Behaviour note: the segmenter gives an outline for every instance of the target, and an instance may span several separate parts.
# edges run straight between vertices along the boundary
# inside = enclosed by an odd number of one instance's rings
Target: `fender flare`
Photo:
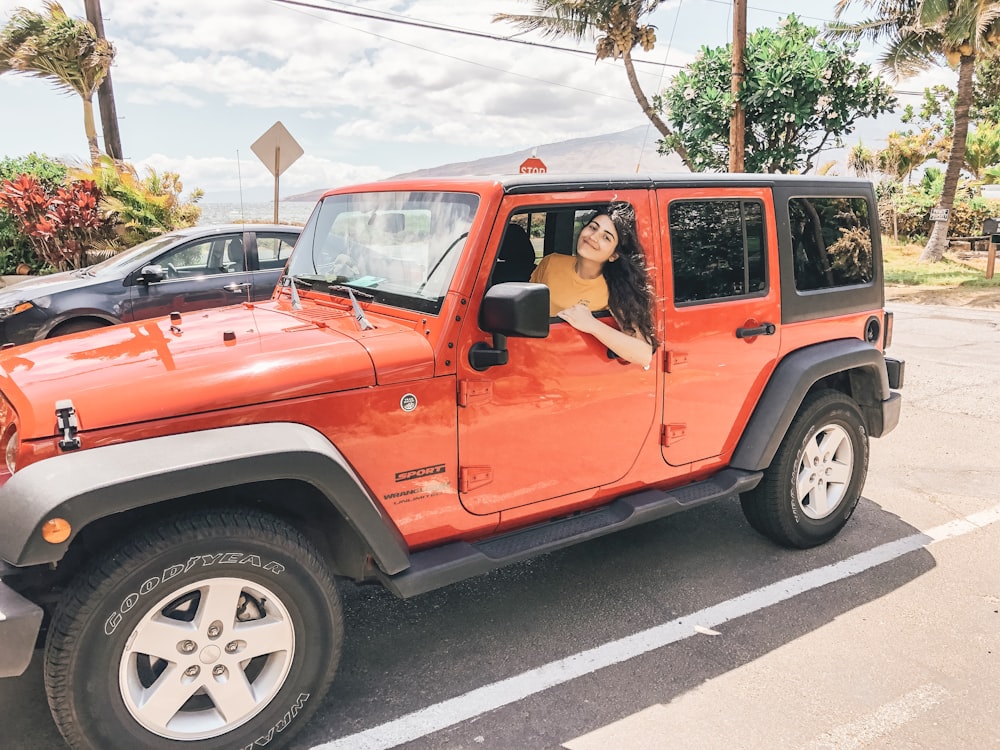
[[[0,531],[0,558],[20,567],[61,560],[76,533],[93,521],[117,513],[188,495],[248,483],[278,479],[296,479],[312,485],[322,493],[368,545],[379,568],[390,575],[409,567],[409,550],[395,525],[371,496],[345,458],[321,433],[303,424],[276,422],[218,428],[146,439],[66,453],[30,465],[15,473],[0,489],[0,504],[7,509],[7,524]],[[46,520],[55,516],[67,519],[74,534],[60,545],[44,542],[39,531]]]
[[[810,346],[793,352],[784,357],[775,369],[760,399],[734,452],[730,465],[736,468],[754,471],[763,470],[769,466],[783,438],[810,388],[823,377],[842,372],[862,370],[874,388],[869,389],[876,400],[876,407],[892,399],[883,353],[872,345],[858,339],[843,339]]]

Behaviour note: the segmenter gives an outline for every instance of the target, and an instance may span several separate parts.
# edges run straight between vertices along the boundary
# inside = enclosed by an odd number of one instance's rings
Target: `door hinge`
[[[674,424],[666,424],[662,426],[661,433],[661,445],[665,447],[669,447],[674,445],[686,436],[686,424],[682,423],[676,423]]]
[[[459,491],[464,493],[485,485],[491,483],[493,478],[492,467],[488,466],[470,466],[466,467],[461,467],[459,471]]]
[[[684,352],[665,350],[664,355],[665,360],[664,364],[664,368],[667,373],[672,373],[679,367],[688,363],[688,353]]]
[[[492,393],[493,385],[492,381],[464,380],[460,380],[458,386],[458,406],[465,407],[478,403],[483,403],[489,401],[492,397]]]

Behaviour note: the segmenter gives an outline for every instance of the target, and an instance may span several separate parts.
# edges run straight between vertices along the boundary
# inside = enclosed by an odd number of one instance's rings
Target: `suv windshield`
[[[438,313],[480,202],[477,194],[422,191],[418,192],[379,192],[329,196],[313,212],[298,240],[286,273],[312,291],[339,293],[337,287],[348,286],[365,292],[366,298],[424,312]]]

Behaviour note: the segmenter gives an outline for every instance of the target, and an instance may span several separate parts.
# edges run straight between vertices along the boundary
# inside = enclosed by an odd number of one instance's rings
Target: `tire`
[[[297,530],[266,514],[231,510],[179,516],[132,537],[81,573],[54,613],[46,645],[44,676],[50,708],[61,733],[72,748],[95,750],[122,748],[213,750],[253,746],[283,747],[320,705],[338,664],[343,630],[339,598],[326,564]]]
[[[751,527],[780,545],[801,548],[810,548],[832,539],[848,521],[858,503],[867,473],[869,450],[867,433],[863,417],[854,401],[840,391],[822,390],[808,396],[791,424],[761,482],[755,489],[741,496],[741,506]]]
[[[58,325],[49,332],[46,338],[52,338],[95,329],[105,327],[110,324],[96,319],[77,319],[64,322]]]

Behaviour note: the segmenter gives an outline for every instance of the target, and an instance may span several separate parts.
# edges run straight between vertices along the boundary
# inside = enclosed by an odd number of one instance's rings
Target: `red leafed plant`
[[[58,270],[81,267],[88,248],[110,230],[99,211],[101,193],[95,182],[88,180],[75,180],[51,193],[33,175],[24,174],[0,184],[0,205],[21,222],[23,231],[45,263]]]

